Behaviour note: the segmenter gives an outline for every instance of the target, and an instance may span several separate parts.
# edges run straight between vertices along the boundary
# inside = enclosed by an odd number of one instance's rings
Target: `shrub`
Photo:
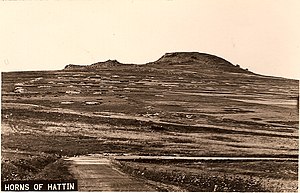
[[[233,177],[224,175],[225,176],[213,176],[205,174],[197,174],[197,175],[184,172],[176,171],[177,170],[169,171],[162,171],[143,168],[138,168],[140,167],[135,168],[130,166],[125,162],[121,162],[117,165],[124,171],[134,176],[138,176],[139,178],[143,178],[155,181],[178,186],[190,191],[209,192],[216,191],[220,192],[224,191],[235,192],[237,191],[242,192],[263,192],[268,191],[262,184],[261,180],[257,180],[251,177],[249,178],[244,178],[237,176]]]

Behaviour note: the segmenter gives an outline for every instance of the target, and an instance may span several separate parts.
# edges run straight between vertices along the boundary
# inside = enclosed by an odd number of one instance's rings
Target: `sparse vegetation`
[[[207,192],[217,191],[222,192],[253,192],[276,191],[295,191],[297,188],[297,176],[292,175],[298,171],[298,166],[297,162],[277,162],[271,161],[267,162],[259,161],[246,162],[216,161],[205,161],[199,162],[195,161],[171,160],[141,160],[126,161],[115,161],[114,164],[123,171],[137,177],[153,181],[161,182],[177,186],[188,191]],[[283,175],[287,181],[283,182],[272,183],[268,180],[272,179],[276,181],[277,179],[282,179]],[[250,166],[252,170],[248,170]]]
[[[38,155],[30,155],[22,156],[22,155],[18,157],[18,152],[13,152],[14,156],[13,158],[9,157],[6,152],[3,157],[2,154],[1,167],[1,181],[22,180],[51,180],[68,179],[72,179],[72,175],[69,172],[67,163],[65,162],[57,156],[49,154],[42,153]]]
[[[120,162],[119,166],[122,170],[134,176],[150,180],[178,186],[188,191],[193,192],[211,192],[215,191],[220,192],[262,192],[269,191],[263,185],[261,180],[253,178],[252,176],[242,177],[223,174],[223,175],[196,174],[192,174],[187,170],[186,172],[182,171],[177,171],[176,169],[164,170],[160,170],[157,168],[146,167],[142,168],[131,166],[134,164],[129,164],[125,162]]]
[[[142,65],[124,65],[115,61],[94,64],[90,67],[69,65],[64,71],[14,72],[2,73],[2,119],[1,128],[2,149],[22,150],[31,153],[36,152],[40,155],[14,159],[2,160],[2,179],[53,178],[70,177],[67,173],[67,165],[58,157],[82,155],[92,153],[112,153],[146,155],[203,156],[285,157],[298,158],[299,149],[299,114],[297,104],[299,93],[299,81],[281,78],[262,76],[240,68],[221,58],[207,54],[192,53],[173,53],[167,54],[157,61]],[[136,165],[122,162],[125,171],[146,178],[182,186],[189,191],[233,191],[239,186],[239,191],[263,191],[271,189],[261,183],[268,179],[288,183],[297,182],[297,164],[290,170],[290,163],[283,163],[280,180],[275,176],[262,176],[262,181],[256,178],[254,173],[250,174],[256,167],[251,168],[241,176],[231,176],[227,174],[191,173],[192,167],[182,166],[186,171],[157,171],[149,169],[145,172]],[[61,173],[49,173],[52,169]],[[236,180],[241,181],[241,185],[237,185]],[[298,187],[291,186],[294,192]]]

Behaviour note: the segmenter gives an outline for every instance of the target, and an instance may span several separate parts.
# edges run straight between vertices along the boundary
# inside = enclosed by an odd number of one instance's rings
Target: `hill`
[[[164,55],[158,60],[149,64],[152,65],[162,68],[176,68],[193,69],[197,69],[197,72],[211,72],[216,73],[216,71],[219,72],[223,72],[244,73],[249,74],[251,73],[247,70],[243,69],[238,65],[234,65],[231,63],[217,56],[212,55],[204,53],[192,52],[176,52],[172,53],[167,53]]]
[[[123,64],[115,60],[110,60],[89,65],[68,65],[65,69],[53,71],[12,72],[2,73],[2,139],[1,144],[3,150],[19,150],[29,152],[40,152],[63,156],[84,155],[88,154],[117,155],[160,156],[187,157],[191,156],[277,158],[297,159],[299,150],[299,115],[297,102],[299,95],[299,81],[290,79],[260,75],[241,68],[219,57],[201,53],[178,52],[166,54],[156,61],[141,65],[131,64]],[[216,175],[222,185],[230,179],[237,179],[231,185],[239,184],[241,179],[250,184],[257,178],[267,184],[267,191],[296,191],[298,186],[298,161],[254,161],[248,162],[232,161],[205,162],[205,168],[203,162],[165,163],[160,160],[152,163],[138,162],[131,162],[126,171],[137,171],[141,169],[140,174],[150,175],[149,171],[155,171],[148,179],[179,185],[173,181],[175,168],[179,176],[184,176],[190,181],[181,181],[182,188],[192,184],[190,191],[215,190],[209,185],[202,185],[186,176],[194,177],[195,171],[205,181],[210,178],[211,184],[215,184]],[[156,176],[168,176],[161,181]],[[146,167],[154,168],[144,173]],[[18,166],[10,165],[13,171]],[[7,168],[7,174],[13,173]],[[244,189],[233,189],[240,192]],[[248,189],[254,191],[258,189]]]
[[[84,66],[82,65],[74,65],[70,64],[65,67],[65,70],[95,70],[108,67],[128,67],[136,68],[137,66],[146,68],[149,67],[168,70],[173,69],[187,70],[191,69],[195,70],[200,73],[205,73],[209,72],[214,73],[227,72],[252,74],[247,70],[243,69],[238,65],[234,65],[222,58],[212,55],[203,53],[193,52],[176,52],[172,53],[167,53],[155,62],[151,62],[143,65],[125,64],[120,63],[116,60],[109,60],[104,62],[100,62],[93,64]]]

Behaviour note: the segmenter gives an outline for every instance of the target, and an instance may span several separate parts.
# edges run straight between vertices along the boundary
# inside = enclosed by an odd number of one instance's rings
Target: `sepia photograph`
[[[1,191],[70,191],[93,192],[298,192],[299,133],[300,28],[298,21],[300,17],[300,1],[296,0],[84,0],[4,1],[0,5],[1,135]]]

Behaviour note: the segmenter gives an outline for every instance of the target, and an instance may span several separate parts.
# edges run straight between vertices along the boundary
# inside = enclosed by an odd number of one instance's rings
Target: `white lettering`
[[[66,187],[66,183],[63,183],[61,184],[63,188],[62,189],[62,190],[66,190],[65,185]]]
[[[43,185],[44,184],[34,184],[34,190],[41,190]]]
[[[29,184],[5,184],[4,186],[4,190],[7,191],[25,191],[29,190]]]
[[[75,183],[58,183],[54,184],[48,184],[48,190],[59,190],[57,191],[64,190],[75,190]]]
[[[10,188],[10,184],[5,184],[5,191],[7,191],[12,190]]]
[[[56,184],[48,184],[48,190],[57,190]]]
[[[67,183],[67,190],[75,190],[75,183]]]
[[[29,184],[25,184],[25,191],[28,191],[30,188]]]
[[[48,190],[52,190],[52,184],[48,184]]]
[[[29,190],[29,184],[19,184],[19,189],[20,191]]]

